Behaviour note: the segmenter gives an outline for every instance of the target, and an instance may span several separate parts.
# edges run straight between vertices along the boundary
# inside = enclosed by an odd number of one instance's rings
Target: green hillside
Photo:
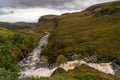
[[[10,23],[4,22],[0,22],[0,27],[10,29],[27,29],[32,27],[33,26],[20,25],[19,25],[16,23]]]
[[[52,33],[50,38],[49,39],[49,43],[42,53],[42,56],[49,61],[47,63],[54,64],[58,63],[58,59],[61,55],[65,57],[63,58],[67,58],[62,60],[72,60],[72,56],[76,53],[79,57],[79,59],[83,59],[86,57],[96,56],[98,58],[98,62],[114,62],[118,64],[120,64],[120,17],[120,1],[116,1],[112,2],[101,4],[94,5],[86,9],[81,12],[72,13],[68,14],[64,14],[60,16],[50,15],[45,16],[41,17],[37,26],[32,29],[33,31],[40,32],[49,31]],[[58,70],[54,73],[52,77],[48,78],[37,79],[31,78],[25,79],[28,80],[120,80],[120,77],[117,76],[107,75],[95,70],[85,66],[81,66],[76,69],[71,71],[65,72],[62,70]]]
[[[120,29],[120,1],[117,1],[113,2],[101,4],[100,4],[92,6],[81,12],[79,12],[68,14],[64,14],[60,16],[55,16],[51,15],[51,17],[49,16],[43,16],[40,22],[39,23],[40,26],[35,27],[33,30],[38,32],[41,31],[46,31],[44,30],[52,31],[52,34],[50,38],[49,39],[49,43],[47,47],[42,53],[42,55],[47,56],[48,56],[48,59],[49,63],[54,63],[59,55],[63,55],[69,60],[71,60],[71,56],[75,54],[77,54],[82,58],[90,56],[97,56],[97,57],[99,60],[99,62],[115,62],[119,64],[120,64],[120,44]],[[46,20],[47,18],[48,20],[48,21]]]
[[[19,69],[17,65],[17,62],[22,59],[26,56],[27,56],[28,53],[38,45],[39,39],[42,35],[38,35],[33,32],[29,32],[14,30],[9,30],[4,28],[0,28],[0,80],[2,79],[5,80],[14,80],[13,77],[17,76],[17,71],[18,73]]]
[[[19,67],[15,64],[22,59],[27,56],[27,54],[37,46],[39,41],[42,35],[43,37],[43,32],[47,31],[51,32],[51,35],[49,39],[49,43],[47,47],[45,48],[41,54],[41,55],[43,59],[42,60],[47,62],[47,60],[51,67],[51,64],[58,64],[59,61],[70,60],[68,61],[72,60],[72,56],[77,54],[79,59],[83,59],[86,57],[96,56],[98,58],[98,62],[114,62],[118,64],[120,64],[120,16],[120,1],[116,1],[112,2],[94,5],[80,12],[63,14],[59,16],[55,15],[51,15],[43,16],[39,19],[37,26],[30,29],[24,30],[17,30],[5,29],[10,26],[6,26],[5,24],[5,28],[0,28],[0,80],[18,80],[18,76],[17,74],[19,70]],[[60,69],[55,71],[51,78],[43,78],[39,79],[31,78],[23,79],[26,80],[120,80],[119,76],[108,75],[95,70],[87,66],[83,65],[79,67],[78,67],[74,70],[73,70],[66,72]],[[62,56],[62,58],[59,57]]]

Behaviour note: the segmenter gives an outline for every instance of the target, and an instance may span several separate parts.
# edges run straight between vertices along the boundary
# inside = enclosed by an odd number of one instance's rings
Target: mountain
[[[14,23],[4,22],[0,22],[0,27],[11,29],[25,29],[30,28],[35,24],[31,23],[30,24],[28,23]]]
[[[25,26],[32,27],[36,25],[36,23],[26,22],[17,22],[14,24],[21,26]]]
[[[49,44],[45,50],[43,51],[42,55],[45,55],[49,57],[49,61],[50,63],[54,63],[55,62],[57,57],[61,54],[68,58],[70,60],[72,55],[77,54],[81,56],[81,58],[83,58],[89,56],[97,56],[100,62],[107,62],[112,61],[117,63],[120,64],[120,59],[119,54],[120,56],[119,50],[120,52],[120,46],[117,44],[120,44],[120,37],[119,39],[120,33],[120,29],[119,31],[120,25],[120,1],[116,1],[114,2],[99,4],[92,6],[81,12],[72,13],[59,16],[49,15],[51,16],[44,16],[40,18],[39,22],[37,27],[33,28],[33,30],[38,32],[45,31],[52,31],[51,38],[50,36]],[[46,21],[44,20],[47,19]]]

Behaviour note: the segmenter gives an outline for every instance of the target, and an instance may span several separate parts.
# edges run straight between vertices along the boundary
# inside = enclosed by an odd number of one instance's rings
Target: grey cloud
[[[82,8],[86,8],[85,7],[90,5],[91,4],[102,2],[112,1],[114,0],[0,0],[0,8],[27,8],[38,7],[45,8],[58,9],[67,10],[71,9],[69,10],[73,9],[77,9],[78,10]]]
[[[15,12],[12,11],[0,10],[0,15],[4,15],[13,14]]]

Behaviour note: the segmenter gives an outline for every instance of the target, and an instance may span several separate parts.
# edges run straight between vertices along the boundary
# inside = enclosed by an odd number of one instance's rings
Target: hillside
[[[21,61],[25,63],[21,65],[24,72],[27,66],[27,70],[31,69],[35,70],[40,69],[40,72],[43,68],[48,68],[45,66],[49,64],[50,69],[63,63],[68,61],[79,60],[86,58],[94,57],[98,60],[92,63],[107,63],[112,62],[116,64],[118,64],[118,69],[120,66],[120,34],[120,1],[113,1],[113,2],[98,4],[92,6],[80,12],[61,14],[63,15],[50,15],[42,16],[38,21],[38,25],[37,23],[35,27],[29,29],[21,30],[16,30],[15,25],[11,24],[10,25],[5,23],[5,27],[4,24],[0,25],[3,28],[0,28],[0,80],[18,80],[18,75],[19,77],[18,72],[19,72],[21,68],[17,64]],[[45,78],[41,78],[37,79],[37,78],[29,77],[23,80],[120,80],[120,76],[117,75],[105,74],[90,67],[83,64],[84,65],[78,66],[73,70],[71,70],[67,72],[62,69],[58,68],[51,77]],[[50,36],[48,40],[42,35],[45,35],[42,33],[46,31],[50,32]],[[42,43],[42,47],[41,48],[41,44],[36,48],[35,48],[38,44],[39,40],[44,43]],[[42,51],[40,58],[40,60],[37,54]],[[30,53],[29,57],[28,52],[34,53],[32,58]],[[11,26],[15,28],[15,29],[5,29],[7,28],[11,28],[8,26]],[[25,24],[20,22],[19,26]],[[43,44],[48,42],[47,46]],[[26,64],[26,63],[30,63],[29,65],[23,65]],[[105,65],[102,67],[106,69]],[[31,73],[29,71],[28,73],[32,74],[32,70]],[[30,52],[34,49],[36,49],[32,52]],[[38,75],[40,74],[38,73],[34,72]],[[40,39],[43,36],[43,37],[41,41]],[[38,59],[36,59],[36,54],[37,56]],[[119,73],[120,75],[120,71],[118,71]],[[32,64],[33,61],[34,64]],[[72,66],[74,65],[69,65]],[[25,75],[24,73],[23,76]],[[42,65],[42,69],[41,68]]]
[[[52,31],[52,34],[49,40],[49,43],[47,47],[42,53],[42,55],[47,56],[48,58],[49,63],[54,63],[59,55],[63,55],[69,60],[71,60],[71,56],[75,54],[79,55],[81,59],[82,58],[92,56],[97,56],[97,57],[99,60],[99,62],[115,62],[119,64],[120,64],[120,56],[119,58],[120,52],[120,45],[119,47],[120,41],[120,37],[119,39],[120,33],[120,29],[119,31],[120,25],[120,1],[117,1],[113,2],[101,4],[100,4],[92,6],[81,12],[79,12],[68,14],[64,14],[60,16],[52,16],[54,15],[47,16],[43,16],[39,22],[39,26],[35,27],[33,30],[38,32],[47,30],[48,31]],[[49,20],[45,22],[44,19],[49,19]]]
[[[24,23],[20,24],[22,23],[12,23],[4,22],[0,22],[0,27],[10,29],[26,29],[30,28],[35,24]],[[32,26],[29,26],[30,25]]]
[[[26,22],[15,22],[17,23],[13,23],[20,26],[23,26],[32,27],[36,25],[36,23]]]
[[[51,64],[54,65],[58,64],[59,62],[66,61],[66,60],[71,61],[74,55],[77,55],[77,57],[73,59],[83,59],[87,57],[96,56],[98,60],[97,59],[97,63],[112,62],[119,64],[120,64],[120,38],[120,12],[120,1],[116,1],[112,2],[94,5],[80,12],[73,13],[60,15],[60,16],[55,15],[51,15],[43,16],[39,19],[37,26],[32,29],[34,31],[38,33],[41,32],[48,31],[52,33],[50,38],[49,39],[49,43],[47,47],[44,50],[41,55],[41,58],[46,61],[51,65]],[[56,80],[60,79],[77,80],[81,79],[82,80],[119,80],[120,78],[119,76],[106,75],[88,67],[82,66],[72,71],[65,72],[60,70],[61,71],[58,70],[54,73],[52,77],[43,79],[44,80]],[[64,57],[60,58],[61,54]]]
[[[8,80],[10,79],[14,80],[13,78],[17,76],[18,76],[17,73],[19,71],[19,67],[17,66],[17,62],[19,61],[28,55],[28,53],[32,51],[38,44],[40,37],[44,34],[39,35],[41,34],[38,35],[33,32],[27,32],[16,30],[11,30],[3,28],[0,28],[0,80]]]

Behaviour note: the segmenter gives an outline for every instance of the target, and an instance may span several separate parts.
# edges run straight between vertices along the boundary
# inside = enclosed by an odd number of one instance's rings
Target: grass
[[[26,26],[21,26],[13,23],[1,22],[0,23],[0,27],[10,29],[27,29],[32,27]]]
[[[38,33],[41,32],[46,32],[44,31],[52,32],[56,26],[57,25],[56,22],[56,17],[58,16],[52,15],[48,15],[46,16],[42,16],[39,20],[37,25],[35,25],[37,26],[32,28],[33,31]]]
[[[27,32],[15,30],[9,30],[4,28],[0,28],[0,46],[3,47],[1,46],[9,47],[11,51],[14,51],[12,52],[18,56],[19,55],[23,56],[23,52],[21,51],[28,51],[35,48],[33,47],[36,47],[37,43],[38,45],[39,40],[42,35],[43,34],[39,35],[41,34],[37,34],[33,32]]]
[[[66,14],[59,16],[49,15],[51,16],[43,16],[39,21],[38,25],[30,30],[10,30],[2,28],[0,28],[0,79],[7,80],[8,80],[13,76],[19,76],[16,74],[19,70],[18,66],[16,66],[16,62],[27,55],[26,53],[27,53],[37,45],[41,36],[43,36],[44,35],[40,32],[48,31],[52,33],[49,39],[49,43],[47,47],[44,50],[41,55],[43,61],[48,62],[51,64],[55,63],[57,59],[61,55],[65,57],[65,60],[71,60],[73,54],[79,55],[81,59],[85,57],[92,56],[97,56],[99,62],[114,62],[120,64],[120,34],[120,6],[120,1],[109,2],[111,3],[98,4],[93,6],[81,12]],[[119,80],[120,78],[117,76],[107,75],[90,68],[84,65],[68,72],[65,72],[61,70],[57,70],[52,77],[48,78],[34,79],[36,78],[28,78],[25,80],[78,80]],[[11,80],[16,80],[15,78]]]
[[[17,30],[11,30],[3,28],[0,28],[0,80],[2,79],[3,80],[12,80],[17,79],[18,75],[19,67],[17,66],[17,62],[24,58],[26,55],[27,57],[27,54],[37,46],[40,38],[41,36],[42,38],[43,34],[37,34],[33,32],[26,32],[19,30],[21,31]]]
[[[120,1],[113,1],[115,2],[111,2],[102,4],[98,4],[88,8],[87,9],[82,11],[83,12],[78,12],[74,13],[66,14],[59,16],[53,17],[51,17],[57,21],[54,21],[42,23],[40,22],[37,27],[34,28],[35,31],[52,31],[52,33],[49,39],[49,43],[47,47],[44,50],[41,55],[47,57],[49,63],[52,64],[56,63],[57,58],[61,55],[66,56],[64,57],[68,59],[66,60],[71,60],[72,55],[76,54],[80,56],[80,59],[91,56],[97,56],[99,62],[114,62],[120,64],[120,44],[119,46],[120,42],[120,17]],[[85,80],[119,80],[120,78],[116,76],[108,75],[102,73],[90,68],[85,66],[81,66],[81,67],[74,70],[68,72],[56,73],[51,77],[49,78],[36,79],[39,80]],[[48,25],[51,23],[52,23],[52,25]],[[44,26],[45,24],[45,28]]]
[[[71,60],[71,56],[74,54],[76,54],[81,55],[81,59],[82,58],[90,56],[97,56],[100,62],[115,62],[119,64],[120,64],[120,56],[119,58],[120,52],[120,48],[119,43],[120,45],[120,40],[119,35],[120,37],[120,29],[119,31],[120,25],[120,13],[118,10],[114,12],[114,10],[120,8],[120,6],[117,4],[120,4],[119,0],[114,2],[107,3],[105,4],[101,4],[98,6],[103,6],[98,9],[97,7],[94,11],[93,9],[93,14],[90,10],[89,12],[89,8],[81,12],[73,13],[59,16],[56,18],[57,22],[57,26],[54,30],[49,40],[49,43],[47,48],[43,51],[42,55],[48,56],[49,58],[49,63],[54,63],[59,55],[61,55],[61,54],[68,58],[68,60]],[[113,10],[113,13],[109,13],[109,10]],[[108,9],[107,11],[105,10],[103,10],[103,8]],[[96,15],[99,14],[101,15]],[[94,7],[93,5],[92,7]],[[103,13],[104,11],[104,15]],[[47,23],[46,24],[47,26]]]

